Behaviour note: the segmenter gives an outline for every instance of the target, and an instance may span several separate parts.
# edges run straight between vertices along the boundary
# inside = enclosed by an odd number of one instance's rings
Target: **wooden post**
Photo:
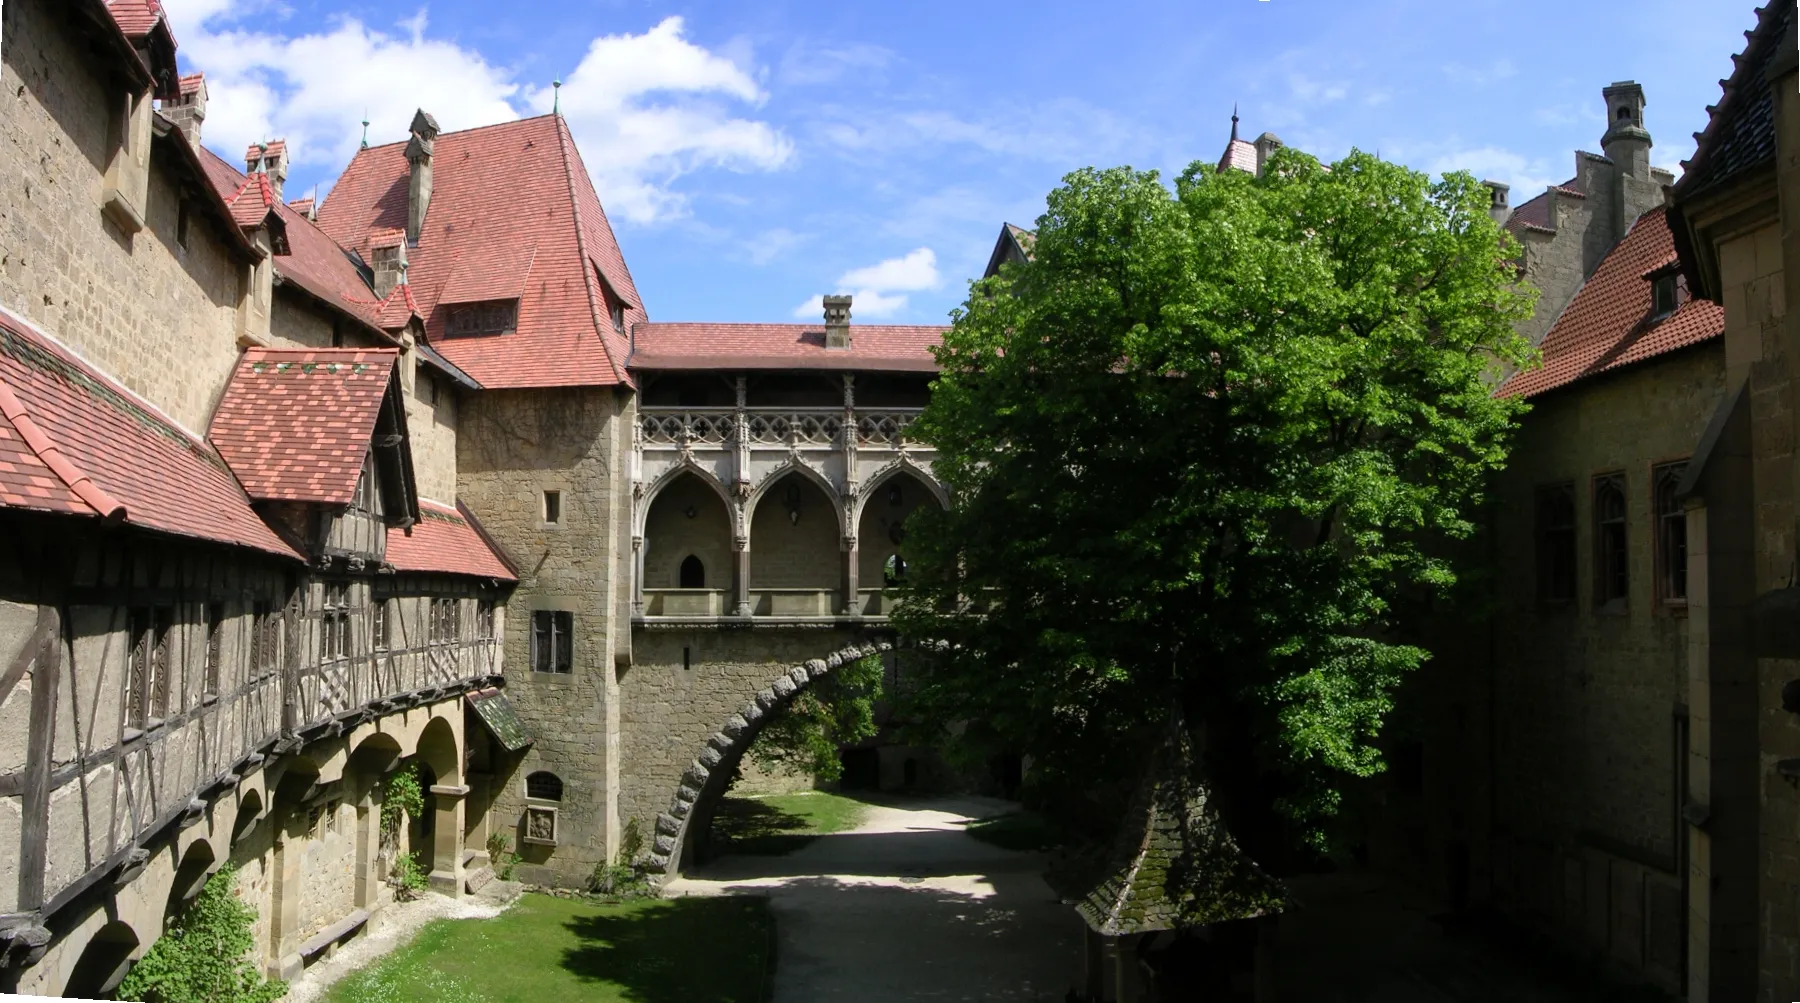
[[[18,876],[18,908],[29,911],[43,904],[45,873],[47,866],[50,782],[60,669],[61,637],[59,610],[53,605],[39,606],[37,626],[26,649],[18,655],[20,664],[29,661],[32,688],[27,741],[27,762],[21,800],[21,840]],[[23,665],[15,664],[7,674],[16,679]]]

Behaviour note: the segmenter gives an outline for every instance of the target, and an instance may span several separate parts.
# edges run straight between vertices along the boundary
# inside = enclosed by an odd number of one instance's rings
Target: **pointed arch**
[[[749,522],[747,514],[741,511],[724,484],[712,473],[690,455],[683,455],[677,464],[659,475],[645,488],[637,502],[633,517],[633,536],[641,538],[644,534],[649,513],[658,495],[684,474],[692,474],[715,492],[724,504],[734,537],[747,535]]]
[[[931,473],[907,454],[903,454],[877,469],[866,482],[862,483],[851,502],[848,526],[860,527],[863,512],[868,502],[886,482],[901,474],[910,474],[925,486],[942,508],[947,509],[951,506],[948,492]]]
[[[783,463],[765,475],[751,491],[742,511],[742,534],[747,537],[750,528],[754,523],[755,510],[769,489],[791,473],[798,473],[815,483],[825,495],[832,506],[839,528],[840,539],[848,534],[849,521],[843,492],[821,470],[791,454]]]

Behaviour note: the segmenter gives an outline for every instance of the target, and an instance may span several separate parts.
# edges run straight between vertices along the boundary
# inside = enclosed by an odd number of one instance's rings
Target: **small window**
[[[1629,578],[1627,542],[1627,510],[1624,474],[1611,474],[1596,478],[1594,484],[1595,565],[1595,597],[1597,606],[1609,611],[1623,611],[1627,603]]]
[[[277,669],[280,663],[281,619],[269,601],[255,602],[252,626],[252,654],[251,663],[256,678],[261,678]]]
[[[445,333],[451,336],[502,334],[514,329],[516,310],[516,301],[508,300],[458,306],[450,309],[447,319]]]
[[[1658,465],[1653,471],[1654,499],[1657,516],[1656,559],[1658,571],[1658,598],[1668,606],[1685,606],[1687,599],[1686,513],[1684,506],[1677,497],[1677,491],[1685,474],[1686,462]]]
[[[320,658],[322,662],[342,661],[350,655],[350,600],[348,583],[330,582],[324,584],[324,594],[320,617],[321,621],[321,631]]]
[[[547,490],[543,492],[543,514],[544,522],[549,525],[558,525],[561,521],[561,491]]]
[[[492,640],[495,636],[495,618],[496,604],[491,600],[482,600],[478,602],[477,615],[477,637],[482,640]]]
[[[169,607],[146,607],[132,610],[129,617],[131,644],[125,704],[126,724],[142,731],[160,722],[168,713],[170,661],[170,628],[173,618]]]
[[[444,645],[457,643],[460,639],[460,602],[457,598],[443,597],[433,597],[430,602],[428,634],[430,644]]]
[[[190,202],[186,197],[179,199],[176,235],[176,240],[179,247],[185,251],[189,246],[190,222]]]
[[[685,589],[700,589],[705,588],[705,570],[702,561],[695,555],[690,555],[681,562],[679,573],[679,587]]]
[[[373,649],[378,652],[385,652],[390,648],[389,607],[389,600],[377,598],[371,601],[370,610],[371,635]]]
[[[895,585],[904,581],[907,569],[907,565],[905,559],[896,553],[888,557],[884,566],[884,581],[886,585]]]
[[[1674,312],[1677,306],[1678,294],[1676,275],[1663,275],[1653,281],[1653,317],[1664,317]]]
[[[207,604],[206,613],[206,643],[204,677],[204,695],[209,696],[217,696],[220,691],[220,686],[222,659],[222,637],[225,617],[223,604],[215,602]]]
[[[345,331],[343,323],[340,319],[333,319],[331,343],[333,348],[342,348],[345,344]]]
[[[572,669],[572,631],[573,613],[565,611],[538,610],[533,612],[532,664],[534,671],[550,673],[570,673]]]
[[[440,387],[439,382],[436,377],[428,373],[426,376],[426,387],[428,402],[435,407],[439,402],[440,394]]]
[[[1576,559],[1574,490],[1572,485],[1564,484],[1540,489],[1537,496],[1536,514],[1537,566],[1537,593],[1540,604],[1549,606],[1564,605],[1575,600]]]
[[[526,796],[534,799],[560,802],[563,798],[563,783],[555,774],[545,771],[537,771],[526,776]]]
[[[1617,111],[1616,118],[1619,120],[1625,120],[1629,118],[1631,114],[1630,108],[1627,106],[1621,106]]]

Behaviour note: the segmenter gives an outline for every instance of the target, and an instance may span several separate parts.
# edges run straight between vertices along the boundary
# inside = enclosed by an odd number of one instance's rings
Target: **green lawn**
[[[791,852],[820,835],[853,829],[859,822],[869,806],[851,798],[823,792],[801,793],[752,797],[729,796],[723,797],[714,815],[712,835],[717,853],[776,855]]]
[[[695,897],[605,905],[541,895],[529,895],[493,920],[437,920],[422,929],[412,943],[333,986],[326,1003],[588,1003],[767,1003],[774,964],[773,926],[764,899],[748,897]]]

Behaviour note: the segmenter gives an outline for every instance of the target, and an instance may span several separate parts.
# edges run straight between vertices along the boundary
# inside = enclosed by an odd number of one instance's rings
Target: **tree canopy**
[[[1531,307],[1509,259],[1517,248],[1488,216],[1489,192],[1466,173],[1431,178],[1357,151],[1327,168],[1297,151],[1278,150],[1262,176],[1193,165],[1170,188],[1152,171],[1082,169],[1049,195],[1030,261],[973,285],[937,355],[941,370],[929,407],[909,432],[937,449],[935,471],[954,495],[948,513],[925,512],[908,528],[915,561],[896,621],[909,633],[946,642],[915,696],[932,719],[957,721],[966,751],[1029,753],[1039,773],[1071,781],[1133,777],[1136,738],[1180,709],[1231,823],[1253,846],[1324,844],[1345,783],[1382,768],[1375,741],[1397,683],[1427,655],[1394,628],[1398,600],[1455,581],[1443,542],[1470,535],[1486,476],[1503,462],[1520,403],[1492,395],[1496,376],[1532,354],[1512,328]]]

